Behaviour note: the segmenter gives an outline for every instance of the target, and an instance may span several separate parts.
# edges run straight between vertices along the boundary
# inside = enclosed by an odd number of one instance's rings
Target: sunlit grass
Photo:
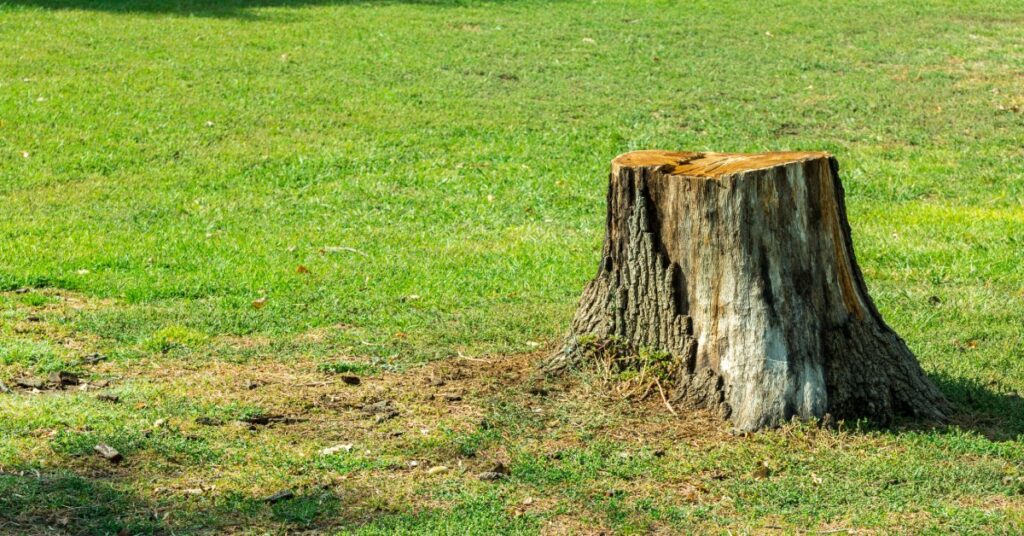
[[[239,527],[261,534],[297,530],[458,533],[765,531],[862,527],[881,531],[1020,532],[1022,528],[1024,402],[1024,7],[1017,2],[843,3],[439,1],[245,0],[226,1],[0,0],[0,380],[17,392],[0,395],[0,530],[94,534]],[[638,440],[626,405],[518,397],[519,380],[476,378],[451,415],[432,406],[447,392],[416,377],[422,366],[532,350],[555,341],[566,328],[581,288],[598,266],[608,162],[618,153],[641,148],[732,151],[829,150],[840,162],[857,256],[879,309],[962,413],[952,429],[820,432],[806,425],[744,438],[671,436],[657,447]],[[336,405],[338,395],[399,398],[404,414],[380,425]],[[17,379],[64,370],[109,387],[36,394],[13,385]],[[237,420],[266,410],[311,421],[251,430]],[[507,461],[514,475],[502,483],[480,482],[473,474],[493,458]],[[127,463],[114,469],[91,452],[98,441],[122,450]],[[345,373],[365,378],[357,391],[330,391]],[[268,505],[261,499],[286,487],[297,490],[294,500]],[[354,451],[324,460],[318,450],[355,441]],[[428,479],[408,462],[452,466]],[[507,392],[472,395],[491,381],[508,383]],[[373,390],[389,374],[404,377],[392,391]],[[760,463],[772,467],[768,479],[751,476]],[[96,391],[119,396],[117,403],[96,399]],[[105,360],[81,364],[93,352]]]

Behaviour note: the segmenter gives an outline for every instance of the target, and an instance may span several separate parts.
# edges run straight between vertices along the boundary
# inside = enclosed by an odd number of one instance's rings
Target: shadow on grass
[[[79,535],[110,534],[157,535],[244,526],[299,530],[319,528],[318,520],[333,523],[344,519],[341,502],[334,494],[324,491],[297,494],[292,498],[269,504],[259,498],[230,494],[214,499],[198,496],[192,499],[179,496],[153,501],[123,490],[114,480],[85,477],[66,472],[42,473],[25,471],[16,473],[0,473],[0,534],[66,534]]]
[[[981,383],[971,379],[955,377],[940,373],[929,375],[951,403],[954,411],[951,424],[966,430],[974,431],[994,441],[1012,440],[1024,435],[1024,398],[1014,393],[1000,393]]]
[[[339,5],[386,5],[409,4],[439,7],[459,7],[484,4],[494,4],[511,3],[517,0],[326,0],[136,0],[2,0],[0,6],[19,6],[58,10],[68,9],[120,13],[145,13],[187,16],[248,18],[257,18],[249,11],[258,8],[322,6]]]
[[[119,490],[107,483],[70,474],[52,474],[28,472],[0,474],[0,532],[12,534],[35,534],[56,532],[74,534],[161,534],[166,532],[157,509],[138,498]]]

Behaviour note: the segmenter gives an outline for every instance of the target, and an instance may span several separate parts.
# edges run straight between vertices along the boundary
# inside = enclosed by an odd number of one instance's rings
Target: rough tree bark
[[[792,418],[867,418],[886,425],[897,414],[943,421],[948,407],[944,397],[925,375],[907,345],[886,325],[872,301],[855,260],[836,160],[826,152],[739,154],[639,151],[619,156],[612,162],[607,201],[606,234],[598,274],[584,289],[566,344],[543,364],[550,372],[580,365],[595,341],[612,340],[634,349],[653,349],[668,353],[679,365],[673,373],[671,401],[682,408],[715,408],[741,432],[776,426]]]

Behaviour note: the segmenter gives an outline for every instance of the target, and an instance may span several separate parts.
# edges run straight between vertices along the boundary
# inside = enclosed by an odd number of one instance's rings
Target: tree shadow
[[[943,373],[934,373],[928,375],[946,396],[953,407],[950,425],[976,432],[994,441],[1004,441],[1016,439],[1024,434],[1024,398],[1016,393],[1000,393],[990,387],[972,379],[951,376]]]
[[[164,14],[182,16],[216,17],[252,19],[257,18],[251,10],[262,8],[295,8],[311,6],[350,5],[386,5],[409,4],[439,7],[462,7],[487,3],[494,4],[511,3],[516,0],[489,0],[485,2],[469,0],[225,0],[221,1],[213,0],[5,0],[0,5],[30,7],[54,10],[79,10],[131,14],[135,13],[150,14]]]
[[[66,471],[48,471],[25,470],[14,472],[0,472],[0,534],[51,534],[82,535],[111,534],[154,535],[191,533],[195,531],[226,530],[232,527],[273,527],[299,531],[329,528],[339,529],[358,523],[347,516],[341,499],[332,492],[313,490],[298,493],[284,500],[270,503],[261,498],[232,494],[217,498],[170,496],[160,499],[147,499],[126,490],[112,478],[83,476]]]
[[[156,511],[153,507],[137,497],[119,490],[114,486],[101,480],[81,477],[70,473],[58,472],[21,471],[0,474],[0,532],[14,534],[62,533],[67,534],[162,534],[167,530],[157,515],[145,513]]]

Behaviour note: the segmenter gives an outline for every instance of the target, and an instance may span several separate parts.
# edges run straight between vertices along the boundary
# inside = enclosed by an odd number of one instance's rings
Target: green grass
[[[244,0],[225,1],[0,0],[0,380],[67,369],[110,382],[121,403],[98,402],[90,392],[0,394],[0,530],[155,533],[214,526],[264,534],[318,526],[326,531],[460,533],[612,530],[621,532],[865,527],[881,531],[1016,532],[1024,529],[1024,401],[1024,5],[1020,2],[771,2],[639,2]],[[579,292],[598,264],[608,161],[618,153],[641,148],[732,151],[829,150],[839,158],[858,258],[879,309],[962,413],[953,429],[817,433],[801,428],[694,446],[677,436],[657,458],[618,432],[624,414],[578,409],[593,420],[583,423],[561,402],[551,401],[543,418],[532,412],[529,398],[466,396],[478,413],[434,415],[435,423],[413,410],[377,428],[405,434],[330,463],[315,458],[317,449],[370,433],[338,415],[323,385],[337,373],[414,375],[422,363],[527,351],[555,340],[567,326]],[[425,480],[397,470],[414,456],[448,465],[497,458],[510,462],[514,477],[498,484],[477,482],[468,468]],[[315,416],[309,424],[263,430],[195,425],[197,416],[231,420],[262,410]],[[112,469],[89,455],[96,440],[123,449],[130,462]],[[284,385],[277,401],[239,384],[266,376]],[[268,506],[259,499],[278,487],[296,487],[297,499]],[[385,497],[364,483],[398,473]],[[679,487],[696,477],[704,488],[692,502]],[[766,480],[748,476],[765,460],[774,468]],[[92,351],[108,358],[95,366],[77,363]],[[568,449],[561,459],[547,458],[552,441]],[[430,391],[410,382],[397,392]],[[616,453],[641,450],[625,462]]]

